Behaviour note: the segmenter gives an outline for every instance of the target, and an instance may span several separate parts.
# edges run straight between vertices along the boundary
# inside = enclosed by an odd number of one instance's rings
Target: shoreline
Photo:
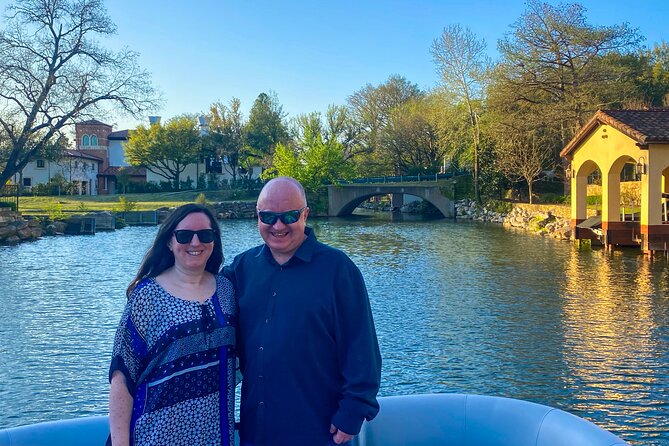
[[[571,240],[570,213],[569,205],[515,203],[509,213],[499,212],[477,204],[468,198],[455,202],[456,219],[489,222],[503,225],[505,227],[519,228],[531,233],[563,240]],[[0,245],[14,245],[39,239],[44,236],[53,236],[77,233],[68,231],[68,223],[81,218],[98,219],[110,222],[117,213],[107,211],[99,211],[73,216],[65,220],[53,222],[12,211],[10,208],[0,208]],[[255,201],[233,201],[208,204],[214,211],[219,220],[234,219],[249,219],[255,217]],[[170,208],[162,207],[155,210],[154,224],[159,224],[169,212]],[[128,224],[122,219],[119,225],[106,224],[101,230],[115,230]],[[407,207],[402,211],[415,214]]]

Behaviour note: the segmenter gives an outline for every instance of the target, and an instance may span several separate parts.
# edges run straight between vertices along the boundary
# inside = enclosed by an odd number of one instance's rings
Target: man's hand
[[[335,444],[342,444],[350,441],[353,439],[354,435],[349,434],[342,431],[332,424],[331,423],[330,431],[333,435],[333,440]]]

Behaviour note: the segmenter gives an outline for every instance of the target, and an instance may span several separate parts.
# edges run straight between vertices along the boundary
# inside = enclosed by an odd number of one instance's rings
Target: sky
[[[112,48],[127,47],[139,53],[139,64],[151,74],[151,81],[162,93],[163,107],[153,113],[165,119],[184,114],[204,114],[214,102],[228,103],[234,97],[240,98],[245,116],[259,93],[273,91],[289,117],[315,111],[324,112],[330,104],[343,105],[351,94],[369,84],[378,85],[397,73],[426,91],[438,85],[438,77],[430,51],[431,44],[450,23],[467,27],[480,39],[485,39],[491,56],[495,59],[497,41],[508,34],[525,9],[525,1],[377,0],[208,0],[186,1],[162,0],[105,0],[107,12],[117,27],[117,35],[101,42]],[[611,25],[626,22],[640,30],[648,46],[669,39],[669,0],[582,0],[591,25]],[[134,127],[145,122],[119,116],[106,119],[117,130]]]

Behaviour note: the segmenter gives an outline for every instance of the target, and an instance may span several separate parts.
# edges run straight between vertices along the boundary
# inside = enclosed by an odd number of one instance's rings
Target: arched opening
[[[602,174],[598,164],[591,160],[587,160],[579,166],[573,174],[575,181],[575,190],[572,191],[573,197],[575,201],[576,219],[582,221],[586,219],[588,214],[588,208],[594,208],[595,214],[600,214],[602,207]]]
[[[641,190],[640,175],[637,171],[637,161],[630,156],[622,156],[613,163],[609,172],[608,190],[609,206],[608,221],[639,221],[641,213],[640,209],[641,203]]]

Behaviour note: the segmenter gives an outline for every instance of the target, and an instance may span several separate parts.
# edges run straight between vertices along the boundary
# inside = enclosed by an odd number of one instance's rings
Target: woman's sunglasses
[[[293,210],[277,213],[278,212],[262,211],[258,211],[258,216],[261,222],[268,225],[274,225],[279,219],[282,223],[287,225],[295,223],[299,220],[301,214],[306,208],[306,206],[302,208],[297,210]]]
[[[209,243],[213,242],[215,237],[215,233],[213,229],[204,229],[195,231],[191,230],[175,230],[174,233],[176,240],[179,244],[187,244],[191,242],[195,234],[197,234],[198,238],[201,243]]]

